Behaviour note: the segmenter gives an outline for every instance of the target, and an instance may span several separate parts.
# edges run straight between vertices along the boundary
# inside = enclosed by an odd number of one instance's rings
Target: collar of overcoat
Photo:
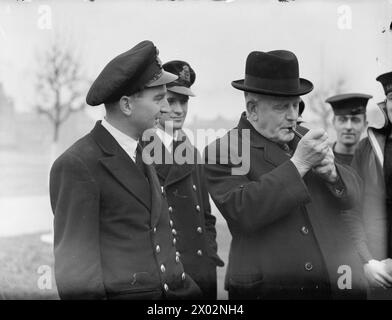
[[[161,203],[162,201],[159,181],[154,170],[151,166],[145,166],[148,182],[145,178],[136,165],[106,129],[101,125],[101,121],[98,121],[91,132],[92,137],[105,154],[99,161],[112,175],[118,182],[136,198],[151,212],[151,225],[153,228],[157,224],[161,210]],[[148,189],[151,194],[151,199],[149,194],[144,191]]]
[[[246,114],[247,113],[243,112],[240,119],[237,127],[241,138],[246,140],[246,136],[244,134],[244,129],[249,130],[250,144],[251,149],[253,148],[262,149],[264,150],[263,154],[265,160],[271,164],[276,167],[288,160],[292,157],[284,151],[282,147],[261,135],[246,118]],[[299,139],[296,135],[293,140],[289,143],[289,147],[294,151],[299,141]],[[297,125],[297,131],[303,135],[309,130],[305,128]]]

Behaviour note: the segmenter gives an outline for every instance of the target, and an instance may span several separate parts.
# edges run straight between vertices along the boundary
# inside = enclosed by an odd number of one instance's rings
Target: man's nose
[[[168,102],[167,99],[163,99],[163,101],[160,107],[160,112],[162,113],[166,113],[170,111],[170,107]]]
[[[290,106],[286,114],[286,116],[287,120],[294,121],[296,121],[298,117],[298,109],[295,105],[291,105],[293,106]]]
[[[179,102],[176,102],[172,104],[171,107],[172,111],[177,114],[182,114],[183,111]]]
[[[348,119],[345,123],[344,127],[346,127],[344,128],[349,130],[352,129],[353,125],[352,127],[352,123],[351,119]]]

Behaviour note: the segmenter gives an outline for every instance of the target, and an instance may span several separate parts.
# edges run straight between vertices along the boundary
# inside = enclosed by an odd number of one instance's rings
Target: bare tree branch
[[[37,104],[36,109],[39,114],[43,114],[47,116],[52,121],[54,121],[54,118],[52,114],[49,110],[44,109],[40,106],[38,105]]]
[[[79,60],[75,55],[72,50],[66,47],[58,40],[51,45],[43,55],[42,65],[37,73],[37,82],[36,87],[38,98],[40,102],[36,108],[37,112],[46,115],[52,123],[54,132],[53,138],[55,142],[58,138],[59,129],[64,122],[69,118],[71,114],[82,110],[85,106],[84,102],[79,102],[82,96],[83,88],[86,82],[84,78],[79,64]]]

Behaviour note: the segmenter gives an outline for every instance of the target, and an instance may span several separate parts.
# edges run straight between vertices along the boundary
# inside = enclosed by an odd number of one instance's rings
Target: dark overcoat
[[[385,184],[382,164],[380,160],[377,156],[375,150],[377,143],[381,156],[384,152],[386,135],[383,129],[379,129],[369,128],[369,135],[373,136],[372,143],[369,136],[360,141],[353,158],[352,167],[357,171],[363,182],[363,194],[357,212],[351,212],[357,215],[362,219],[364,230],[357,229],[353,232],[362,257],[366,262],[372,259],[382,260],[388,258],[388,239],[388,234],[392,232],[387,213]]]
[[[60,297],[64,299],[171,299],[193,298],[201,293],[191,277],[185,275],[182,263],[176,260],[176,249],[170,226],[170,218],[166,202],[162,196],[158,178],[152,167],[146,167],[146,176],[141,172],[117,142],[98,121],[93,130],[74,144],[57,159],[53,165],[50,176],[50,193],[51,203],[54,214],[54,239],[55,277]]]
[[[358,199],[360,190],[357,175],[347,166],[336,165],[344,189],[327,184],[310,171],[302,179],[286,152],[276,144],[261,136],[247,120],[243,113],[237,128],[232,130],[225,136],[206,148],[206,170],[209,191],[216,205],[226,220],[232,236],[228,268],[226,276],[226,287],[229,292],[229,298],[238,299],[334,299],[365,298],[366,292],[361,263],[345,225],[340,217],[342,209],[349,208]],[[243,143],[246,149],[246,139],[250,146],[250,152],[242,149],[242,156],[250,155],[250,169],[240,174],[233,174],[232,169],[239,166],[238,150]],[[295,138],[292,145],[294,149],[299,138]],[[250,140],[245,136],[244,132],[250,132]],[[238,139],[233,138],[238,129]],[[344,285],[345,278],[351,282]],[[222,157],[223,152],[231,157]],[[210,156],[212,149],[216,155]]]
[[[216,219],[212,214],[209,199],[209,195],[206,186],[204,166],[196,161],[201,159],[198,151],[191,143],[184,133],[181,131],[179,136],[183,139],[180,141],[183,155],[188,152],[189,160],[194,160],[179,164],[174,161],[167,164],[164,157],[162,162],[154,164],[162,187],[168,203],[172,226],[172,231],[175,238],[177,249],[185,270],[199,286],[202,291],[204,299],[216,299],[217,295],[217,284],[216,267],[225,265],[219,257],[217,253],[216,231],[215,226]],[[157,147],[162,148],[162,154],[172,158],[172,156],[161,142]]]

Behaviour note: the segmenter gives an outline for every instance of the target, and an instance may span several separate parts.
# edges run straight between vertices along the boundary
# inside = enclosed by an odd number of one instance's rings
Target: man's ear
[[[249,120],[257,121],[258,120],[257,107],[257,103],[253,100],[248,100],[246,103],[246,108]]]
[[[119,101],[120,110],[124,115],[129,116],[131,115],[134,108],[134,105],[132,97],[122,96]]]

